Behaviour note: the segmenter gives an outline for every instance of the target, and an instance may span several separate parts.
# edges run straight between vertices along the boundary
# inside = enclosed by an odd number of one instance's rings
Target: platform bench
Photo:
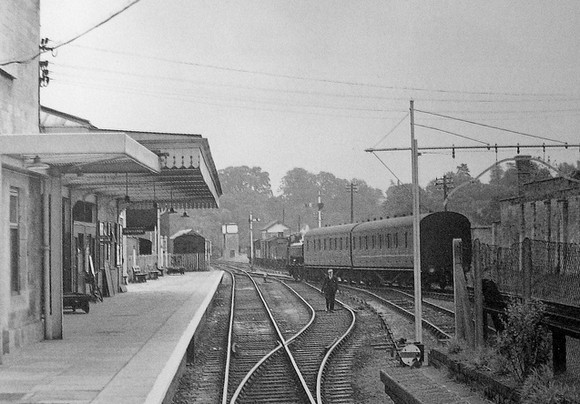
[[[86,294],[78,293],[67,293],[63,295],[63,307],[72,309],[75,313],[77,308],[82,309],[85,313],[89,313],[90,309],[90,304],[91,296]]]
[[[140,283],[148,281],[147,280],[148,274],[142,272],[140,267],[138,266],[134,266],[133,268],[132,266],[134,282]]]

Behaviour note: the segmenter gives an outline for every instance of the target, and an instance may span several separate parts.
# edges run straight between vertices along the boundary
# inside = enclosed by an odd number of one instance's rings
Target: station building
[[[580,167],[568,177],[560,176],[537,181],[530,181],[530,156],[519,156],[515,159],[518,176],[518,196],[500,201],[501,223],[498,233],[499,239],[497,245],[509,246],[520,241],[524,238],[552,243],[573,243],[580,244]]]
[[[160,211],[172,208],[191,209],[218,207],[221,188],[207,139],[197,134],[107,130],[96,128],[89,121],[48,108],[41,108],[39,101],[39,64],[38,51],[40,33],[39,0],[23,2],[11,1],[0,4],[0,332],[0,356],[42,339],[59,339],[65,337],[63,326],[63,293],[86,292],[85,273],[94,275],[105,294],[111,296],[122,290],[130,261],[127,239],[136,233],[143,234],[148,230],[137,225],[128,226],[128,210],[133,211],[148,226],[158,227]],[[158,254],[161,247],[158,231],[150,247]]]

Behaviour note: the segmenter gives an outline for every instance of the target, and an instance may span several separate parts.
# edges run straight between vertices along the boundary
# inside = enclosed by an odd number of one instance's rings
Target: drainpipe
[[[52,339],[51,314],[51,301],[52,297],[51,288],[50,259],[50,210],[49,206],[50,200],[46,181],[43,181],[42,207],[43,209],[43,240],[42,244],[43,254],[43,282],[44,302],[43,306],[44,328],[44,339]]]

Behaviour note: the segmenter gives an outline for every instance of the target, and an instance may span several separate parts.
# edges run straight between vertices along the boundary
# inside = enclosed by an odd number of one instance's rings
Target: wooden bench
[[[147,280],[148,274],[142,272],[140,267],[139,266],[136,266],[132,267],[133,272],[133,276],[134,282],[140,283],[148,281]]]

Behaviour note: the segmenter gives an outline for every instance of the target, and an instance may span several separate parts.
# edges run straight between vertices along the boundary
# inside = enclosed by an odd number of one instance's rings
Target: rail
[[[257,363],[254,366],[246,375],[240,383],[232,396],[230,403],[234,404],[241,393],[245,385],[260,366],[275,353],[281,349],[285,351],[299,380],[303,390],[311,404],[315,404],[316,402],[309,389],[304,378],[299,369],[284,337],[260,289],[251,275],[249,275],[246,271],[242,271],[250,278],[257,292],[270,319],[270,321],[276,332],[280,341],[281,341],[280,345],[265,356]]]

